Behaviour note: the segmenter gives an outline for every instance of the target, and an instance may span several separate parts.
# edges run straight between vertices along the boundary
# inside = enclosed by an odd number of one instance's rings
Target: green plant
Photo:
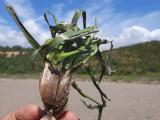
[[[86,12],[84,11],[77,10],[74,15],[72,19],[71,23],[59,22],[54,14],[48,12],[43,15],[49,27],[51,34],[52,38],[46,40],[43,45],[40,45],[30,34],[23,25],[17,16],[15,11],[11,5],[7,5],[7,9],[28,41],[32,46],[35,50],[33,53],[32,58],[34,59],[38,53],[39,53],[42,58],[46,64],[45,65],[41,80],[40,81],[40,91],[41,97],[45,107],[46,114],[55,116],[55,117],[59,116],[64,109],[68,100],[68,98],[70,83],[79,93],[79,94],[95,103],[97,105],[89,105],[82,101],[88,108],[93,109],[98,109],[99,111],[98,120],[101,120],[101,117],[103,109],[106,105],[106,99],[110,100],[106,95],[101,89],[99,85],[105,72],[111,69],[107,69],[107,64],[103,58],[99,49],[99,45],[109,43],[107,40],[102,40],[96,37],[96,33],[100,30],[97,29],[97,24],[95,21],[95,26],[86,27]],[[73,73],[81,67],[85,68],[93,83],[99,92],[101,97],[102,102],[101,103],[97,101],[93,98],[85,94],[71,78]],[[86,63],[92,56],[95,56],[99,63],[101,67],[101,72],[100,76],[96,79],[91,68]],[[83,29],[81,29],[77,26],[78,20],[82,15],[83,21]],[[56,26],[51,25],[48,19],[48,15],[52,15]],[[110,58],[110,53],[109,56],[107,60]],[[112,50],[113,45],[111,45]]]

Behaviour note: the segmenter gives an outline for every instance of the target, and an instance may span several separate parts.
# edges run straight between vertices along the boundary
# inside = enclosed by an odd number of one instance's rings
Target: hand
[[[35,105],[30,105],[32,104],[28,105],[27,105],[20,108],[15,111],[17,112],[13,112],[6,115],[2,118],[0,120],[40,120],[42,116],[41,115],[41,111],[39,107]],[[75,115],[76,114],[70,111],[69,111],[67,112],[66,112],[60,116],[58,120],[78,120],[77,116]]]

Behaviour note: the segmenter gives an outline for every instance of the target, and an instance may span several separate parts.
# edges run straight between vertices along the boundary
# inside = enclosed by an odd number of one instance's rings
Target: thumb
[[[20,108],[15,112],[15,116],[16,120],[39,120],[41,116],[41,111],[39,107],[35,105],[30,104],[25,106],[24,106]]]
[[[18,111],[14,112],[8,114],[1,119],[0,120],[40,120],[41,115],[41,111],[39,107],[38,106],[29,104],[29,105],[24,106],[16,110]]]

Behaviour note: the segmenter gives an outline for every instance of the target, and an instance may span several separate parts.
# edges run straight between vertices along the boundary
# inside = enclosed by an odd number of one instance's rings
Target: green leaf
[[[74,15],[71,22],[72,25],[77,25],[78,21],[81,16],[83,17],[83,27],[86,28],[86,12],[84,11],[77,10]]]
[[[78,53],[82,52],[82,51],[78,49],[78,50],[73,51],[69,52],[59,51],[49,52],[51,53],[47,54],[47,58],[53,62],[55,64],[57,64],[61,62],[66,58],[74,55]]]
[[[13,18],[16,23],[21,31],[24,35],[28,41],[32,46],[34,49],[39,49],[40,47],[39,43],[35,40],[23,25],[17,15],[15,10],[14,9],[11,5],[7,5],[6,7],[8,11]]]
[[[84,36],[88,36],[89,34],[98,32],[98,30],[94,29],[94,26],[90,27],[89,27],[85,29],[76,31],[70,31],[60,34],[59,37],[60,37],[64,40],[63,41],[67,42],[68,41],[74,40]]]
[[[62,38],[58,37],[54,37],[56,38],[47,39],[42,46],[42,48],[45,48],[49,50],[58,49],[59,45],[63,43],[63,42]]]
[[[49,12],[45,12],[47,13],[44,13],[44,16],[45,20],[47,23],[49,27],[52,37],[53,39],[56,35],[56,29],[52,26],[54,25],[51,25],[48,19],[48,15],[51,15],[53,18],[56,26],[57,24],[58,26],[58,21],[56,16],[53,14]]]
[[[40,48],[36,50],[32,53],[31,58],[32,62],[34,60],[36,56],[39,52],[41,49],[42,48]]]
[[[68,59],[74,59],[74,64],[72,65],[72,69],[78,68],[77,67],[77,66],[85,64],[88,60],[96,54],[98,50],[97,44],[93,44],[91,45],[85,46],[85,51],[81,52],[83,53],[77,54]]]
[[[50,12],[46,12],[45,14],[44,12],[44,17],[48,25],[50,26],[49,20],[48,19],[48,15],[51,15],[53,18],[56,26],[57,24],[58,26],[58,20],[56,16],[52,13]]]

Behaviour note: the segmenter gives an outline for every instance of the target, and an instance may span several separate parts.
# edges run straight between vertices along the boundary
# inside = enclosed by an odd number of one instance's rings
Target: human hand
[[[41,110],[38,106],[29,104],[29,105],[24,106],[16,110],[15,112],[9,113],[2,118],[0,120],[40,120],[42,116],[41,114]],[[67,112],[66,112],[59,117],[58,120],[78,120],[78,117],[75,115],[76,114],[70,111],[69,111]]]

